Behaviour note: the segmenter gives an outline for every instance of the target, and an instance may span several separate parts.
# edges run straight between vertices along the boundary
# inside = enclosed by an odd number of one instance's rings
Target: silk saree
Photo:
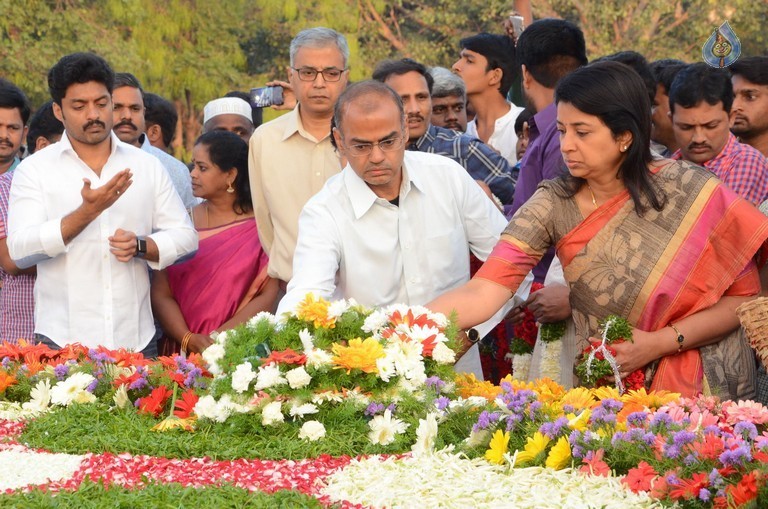
[[[598,322],[611,314],[625,317],[639,330],[655,331],[713,305],[724,295],[747,296],[759,293],[760,285],[757,267],[763,264],[767,253],[768,221],[753,205],[737,196],[706,170],[683,161],[664,161],[652,171],[652,181],[666,194],[666,204],[660,212],[649,207],[642,216],[637,214],[634,202],[626,190],[583,218],[573,197],[567,197],[564,180],[544,181],[533,197],[514,216],[488,260],[475,277],[489,280],[512,290],[552,244],[563,266],[564,279],[570,288],[574,338],[577,352],[586,346],[589,337],[599,337]],[[710,393],[726,398],[746,399],[754,395],[755,359],[740,328],[712,344],[662,358],[648,367],[647,376],[651,388],[675,391],[687,396]]]

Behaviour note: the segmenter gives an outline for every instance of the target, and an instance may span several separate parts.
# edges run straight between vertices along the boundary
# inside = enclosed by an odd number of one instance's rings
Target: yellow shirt
[[[298,105],[294,110],[259,127],[250,138],[249,163],[249,173],[255,217],[257,222],[260,240],[269,257],[268,275],[288,282],[292,276],[292,261],[298,235],[298,217],[305,203],[322,188],[328,178],[340,172],[342,168],[338,154],[334,150],[330,141],[330,121],[327,135],[320,141],[303,129]]]

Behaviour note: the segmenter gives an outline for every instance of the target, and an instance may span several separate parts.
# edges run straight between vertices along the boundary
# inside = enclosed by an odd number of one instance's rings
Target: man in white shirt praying
[[[460,285],[469,279],[469,251],[485,261],[506,225],[504,217],[460,164],[443,156],[404,150],[409,134],[400,97],[387,85],[373,80],[350,85],[341,95],[334,109],[333,144],[348,163],[341,173],[330,178],[320,192],[310,199],[300,214],[298,240],[293,263],[293,276],[277,313],[290,311],[310,292],[327,299],[352,298],[366,306],[383,306],[396,303],[413,305],[424,304],[447,290]],[[527,298],[528,288],[525,284],[518,296]]]
[[[93,53],[75,53],[64,57],[49,70],[48,81],[55,116],[64,123],[65,131],[60,142],[27,158],[17,168],[10,194],[8,249],[11,257],[21,269],[36,264],[38,277],[35,288],[35,332],[37,339],[55,349],[77,341],[88,347],[130,348],[150,356],[156,355],[156,346],[152,341],[155,331],[150,305],[148,268],[161,269],[197,249],[197,236],[179,196],[159,160],[137,148],[120,141],[113,132],[112,93],[114,73],[105,60]]]

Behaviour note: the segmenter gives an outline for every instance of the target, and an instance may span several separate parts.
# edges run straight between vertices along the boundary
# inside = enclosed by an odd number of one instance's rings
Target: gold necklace
[[[596,209],[598,208],[595,196],[589,184],[587,182],[587,187],[591,196],[591,200],[594,207]]]

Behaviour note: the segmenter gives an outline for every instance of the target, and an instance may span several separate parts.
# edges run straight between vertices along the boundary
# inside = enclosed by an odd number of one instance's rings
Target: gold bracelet
[[[673,323],[668,324],[674,331],[677,335],[676,342],[677,340],[678,346],[677,353],[680,353],[682,351],[683,345],[685,338],[684,336],[677,328]]]
[[[186,355],[187,351],[188,344],[193,334],[191,331],[187,331],[184,335],[181,342],[181,353]]]

